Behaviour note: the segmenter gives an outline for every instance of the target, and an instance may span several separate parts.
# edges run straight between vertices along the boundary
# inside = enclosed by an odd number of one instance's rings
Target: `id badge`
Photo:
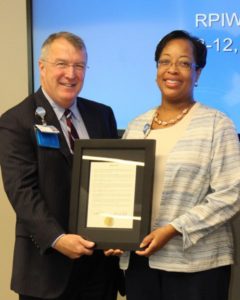
[[[35,129],[37,142],[40,147],[53,148],[58,149],[60,148],[59,137],[59,132],[55,127],[51,126],[49,126],[35,125]]]

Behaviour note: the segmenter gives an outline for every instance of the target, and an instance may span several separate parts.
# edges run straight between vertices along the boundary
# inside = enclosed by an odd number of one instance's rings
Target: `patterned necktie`
[[[66,109],[64,113],[64,114],[66,118],[67,129],[70,143],[70,146],[73,153],[74,147],[74,141],[77,139],[79,139],[79,137],[75,127],[74,126],[72,122],[72,114],[71,110],[67,109]]]

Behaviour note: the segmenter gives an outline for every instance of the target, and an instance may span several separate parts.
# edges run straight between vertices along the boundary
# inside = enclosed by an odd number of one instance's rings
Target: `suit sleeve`
[[[38,184],[38,179],[39,175],[37,153],[34,134],[33,125],[28,126],[22,117],[10,111],[0,118],[0,161],[4,187],[7,195],[16,213],[17,221],[16,230],[16,234],[20,236],[30,238],[41,253],[43,253],[49,248],[56,237],[64,232],[59,224],[49,210],[44,198],[41,194]]]

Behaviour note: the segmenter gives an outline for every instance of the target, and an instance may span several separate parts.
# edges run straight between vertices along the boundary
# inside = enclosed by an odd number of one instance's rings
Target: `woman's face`
[[[157,83],[162,93],[162,101],[181,102],[187,102],[193,100],[193,90],[195,82],[197,81],[201,73],[201,69],[196,70],[196,63],[194,57],[193,51],[193,47],[190,41],[183,39],[175,39],[168,42],[161,52],[158,63],[157,76]]]

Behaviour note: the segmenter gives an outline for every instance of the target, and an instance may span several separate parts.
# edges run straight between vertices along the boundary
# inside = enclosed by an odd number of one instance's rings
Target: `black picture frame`
[[[138,249],[143,237],[149,233],[150,229],[152,201],[153,183],[155,156],[155,140],[148,140],[94,139],[88,140],[79,140],[75,141],[73,164],[71,193],[69,229],[71,233],[79,234],[86,239],[96,242],[96,249],[111,249],[134,250]],[[134,215],[140,216],[140,220],[133,220],[133,224],[132,228],[109,228],[87,227],[88,197],[89,193],[90,167],[94,159],[84,160],[83,156],[117,159],[143,163],[143,166],[136,166],[136,173],[134,203]]]

